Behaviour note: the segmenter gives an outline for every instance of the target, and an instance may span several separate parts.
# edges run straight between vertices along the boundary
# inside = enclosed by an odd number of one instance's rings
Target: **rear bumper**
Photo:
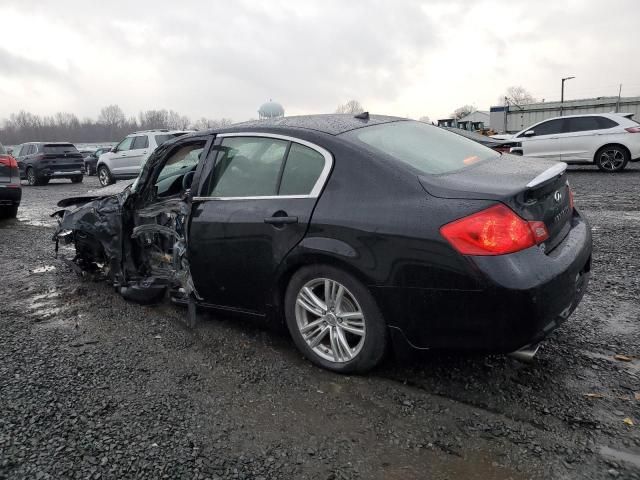
[[[477,290],[447,290],[412,288],[376,287],[372,289],[386,318],[397,348],[409,347],[419,349],[464,349],[507,353],[544,339],[570,316],[582,298],[588,283],[591,264],[592,238],[588,223],[575,212],[572,228],[566,238],[548,255],[535,247],[513,254],[494,257],[469,257],[468,260],[480,279],[481,288]]]
[[[76,167],[72,169],[62,169],[48,168],[42,169],[37,173],[39,177],[50,178],[70,178],[79,176],[84,174],[84,165],[81,167]]]
[[[21,201],[22,190],[19,186],[18,188],[12,187],[10,188],[0,183],[0,206],[19,206]]]

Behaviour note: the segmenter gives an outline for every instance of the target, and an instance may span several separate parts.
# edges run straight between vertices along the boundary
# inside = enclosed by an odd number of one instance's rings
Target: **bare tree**
[[[168,113],[167,123],[166,127],[170,129],[180,130],[184,130],[188,128],[192,121],[187,116],[181,115],[177,112],[170,110]]]
[[[353,99],[343,104],[338,106],[335,113],[352,114],[358,114],[364,112],[364,108],[362,106],[359,101]]]
[[[122,126],[125,122],[126,118],[121,108],[117,105],[113,104],[105,107],[101,109],[100,114],[98,118],[98,122],[108,127],[115,128]]]
[[[505,102],[505,100],[512,104],[519,105],[525,105],[537,102],[537,99],[532,96],[524,87],[520,86],[512,86],[507,88],[506,92],[500,97],[499,102],[501,103]]]
[[[475,106],[468,104],[460,107],[456,109],[451,113],[451,117],[452,117],[457,120],[458,120],[476,111],[477,110]]]
[[[431,124],[431,121],[429,117],[427,116],[422,116],[417,120],[424,123]]]
[[[193,124],[192,127],[197,130],[206,130],[216,128],[222,128],[230,125],[234,122],[232,120],[227,118],[215,119],[210,119],[202,117]]]

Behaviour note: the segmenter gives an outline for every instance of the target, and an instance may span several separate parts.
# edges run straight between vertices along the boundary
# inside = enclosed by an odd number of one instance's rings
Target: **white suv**
[[[539,122],[516,134],[511,138],[520,142],[523,146],[512,149],[513,153],[521,153],[526,156],[545,158],[575,164],[595,164],[603,171],[614,172],[623,170],[629,161],[640,161],[640,123],[631,119],[632,114],[602,113],[557,117]]]
[[[101,155],[97,163],[97,173],[99,181],[102,186],[110,185],[119,179],[131,179],[137,177],[146,161],[156,148],[166,141],[185,134],[190,131],[160,129],[162,130],[150,130],[135,132],[126,137],[110,151]]]

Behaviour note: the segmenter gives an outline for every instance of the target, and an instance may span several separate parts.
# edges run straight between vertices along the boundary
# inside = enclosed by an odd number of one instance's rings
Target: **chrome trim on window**
[[[327,180],[333,165],[333,157],[331,153],[322,147],[307,141],[294,137],[278,134],[259,132],[234,132],[230,133],[217,134],[217,138],[236,137],[255,137],[270,138],[297,143],[312,149],[321,154],[325,160],[324,166],[314,186],[309,194],[305,195],[282,195],[260,196],[228,197],[206,196],[199,196],[193,197],[193,201],[199,201],[220,200],[224,201],[235,200],[252,200],[289,199],[294,199],[317,198],[322,190]]]
[[[526,186],[528,188],[533,188],[544,183],[549,180],[564,173],[567,167],[567,163],[561,162],[554,165],[546,170],[529,182]]]

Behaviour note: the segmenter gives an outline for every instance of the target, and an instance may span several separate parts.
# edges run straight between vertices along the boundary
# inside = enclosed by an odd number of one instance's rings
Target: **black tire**
[[[91,176],[95,175],[95,173],[93,167],[89,164],[85,164],[85,171],[87,176]]]
[[[0,219],[3,219],[16,218],[18,210],[18,206],[6,206],[4,207],[0,207]]]
[[[72,183],[81,183],[83,180],[83,175],[79,175],[79,176],[72,177],[71,180]]]
[[[28,167],[26,171],[26,177],[28,185],[33,186],[39,186],[48,184],[48,179],[43,178],[38,176],[35,171],[32,167]]]
[[[97,170],[98,179],[101,186],[105,187],[116,182],[108,168],[104,165],[100,165]]]
[[[365,373],[379,364],[383,359],[387,349],[388,339],[387,327],[382,315],[373,297],[367,288],[358,280],[344,271],[330,266],[317,264],[301,268],[292,277],[287,288],[284,306],[287,326],[296,345],[306,358],[320,367],[340,373]],[[297,315],[310,315],[307,311],[297,304],[298,295],[305,286],[324,281],[325,278],[344,287],[343,298],[354,299],[355,303],[348,303],[356,306],[353,311],[360,311],[362,315],[362,322],[364,326],[364,338],[360,340],[355,336],[346,331],[341,330],[343,336],[348,335],[352,341],[359,343],[353,348],[358,351],[349,361],[333,361],[323,357],[312,348],[303,337]],[[324,356],[331,356],[330,350],[332,343],[330,338],[341,320],[336,307],[336,315],[332,315],[331,326],[326,322],[318,328],[330,329],[323,337],[323,341],[331,344],[328,346],[320,344],[315,348],[327,349]],[[319,321],[329,315],[313,319]],[[324,288],[319,284],[320,289]]]
[[[597,150],[594,160],[595,163],[602,172],[613,173],[622,171],[626,166],[630,159],[630,153],[624,148],[617,145],[607,145]]]

